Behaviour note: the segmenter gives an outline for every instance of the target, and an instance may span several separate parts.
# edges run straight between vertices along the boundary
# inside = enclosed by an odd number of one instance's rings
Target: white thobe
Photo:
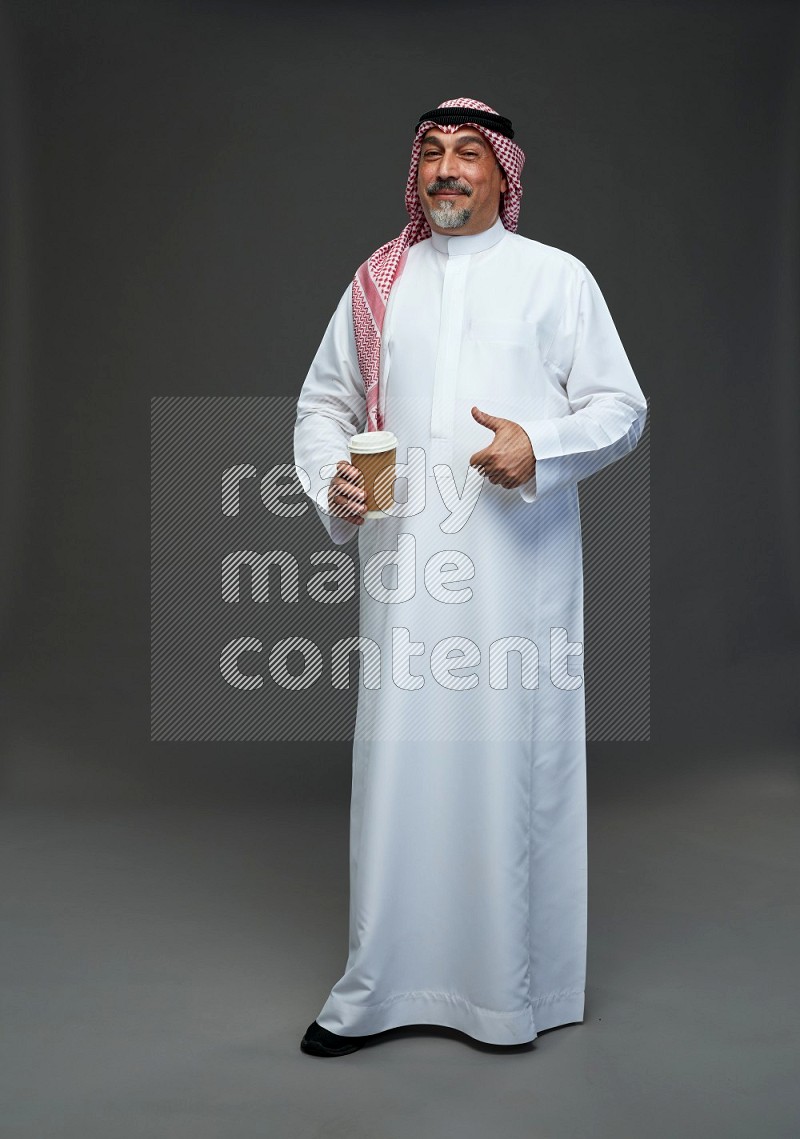
[[[378,657],[363,655],[354,739],[350,827],[350,937],[346,966],[316,1020],[340,1035],[368,1035],[411,1022],[445,1025],[492,1044],[532,1041],[540,1030],[583,1020],[586,970],[587,872],[582,563],[577,482],[635,447],[645,422],[646,404],[597,283],[583,264],[570,254],[506,231],[500,221],[475,236],[433,236],[411,247],[402,276],[392,289],[382,336],[380,388],[384,427],[398,435],[398,473],[414,457],[395,486],[397,513],[356,526],[325,511],[326,491],[336,461],[349,458],[348,438],[366,428],[366,408],[353,331],[349,286],[332,317],[300,393],[295,434],[295,461],[333,543],[342,545],[357,534],[361,567],[359,635],[378,646]],[[491,443],[494,434],[471,416],[472,406],[523,426],[537,460],[531,481],[513,490],[494,485],[469,466],[469,456]]]

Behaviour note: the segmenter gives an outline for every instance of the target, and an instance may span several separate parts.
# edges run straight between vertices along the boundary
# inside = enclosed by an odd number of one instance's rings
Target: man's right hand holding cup
[[[337,463],[336,472],[329,486],[328,497],[329,514],[342,518],[356,525],[362,525],[364,521],[363,515],[367,508],[363,473],[355,466],[343,459]]]

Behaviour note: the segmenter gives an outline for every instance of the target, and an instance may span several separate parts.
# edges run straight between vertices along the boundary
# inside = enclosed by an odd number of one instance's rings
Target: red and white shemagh
[[[432,235],[417,192],[418,167],[423,135],[432,128],[451,134],[463,126],[470,126],[477,130],[488,140],[507,179],[508,189],[501,197],[500,219],[507,230],[515,232],[517,228],[522,191],[520,175],[526,157],[520,147],[506,136],[477,123],[442,125],[426,120],[418,125],[414,140],[405,197],[407,211],[411,219],[400,235],[380,247],[358,268],[353,283],[353,318],[358,360],[366,391],[367,430],[383,430],[383,418],[379,405],[379,382],[381,334],[391,289],[402,273],[408,248]],[[436,110],[455,107],[497,113],[485,103],[466,98],[458,98],[440,103]]]

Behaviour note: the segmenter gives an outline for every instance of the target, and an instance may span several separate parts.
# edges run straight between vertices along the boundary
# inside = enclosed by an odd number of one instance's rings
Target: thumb
[[[491,430],[495,431],[500,427],[501,419],[484,412],[474,405],[471,410],[474,419],[479,423]]]

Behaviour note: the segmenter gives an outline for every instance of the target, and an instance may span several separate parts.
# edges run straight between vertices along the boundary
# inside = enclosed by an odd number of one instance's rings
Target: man
[[[406,198],[410,221],[401,235],[374,252],[342,296],[299,395],[294,457],[333,543],[344,544],[356,533],[364,577],[360,598],[360,632],[365,646],[353,749],[350,849],[350,940],[346,969],[300,1044],[304,1051],[324,1057],[358,1049],[365,1037],[405,1023],[439,1023],[496,1046],[528,1042],[546,1028],[582,1021],[584,1016],[587,912],[585,721],[582,679],[582,566],[577,481],[633,449],[643,429],[647,406],[595,280],[579,259],[516,234],[524,157],[509,121],[476,100],[455,98],[424,114],[416,126]],[[407,492],[383,518],[365,518],[364,481],[349,460],[348,439],[363,430],[392,430]],[[369,683],[369,657],[370,645],[380,647],[380,684]]]

